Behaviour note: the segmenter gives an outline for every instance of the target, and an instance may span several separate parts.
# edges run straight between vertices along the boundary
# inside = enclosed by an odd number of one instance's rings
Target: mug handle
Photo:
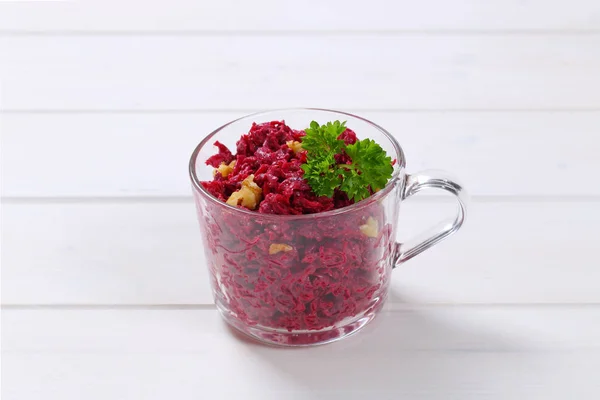
[[[424,171],[417,174],[406,175],[404,189],[402,193],[402,200],[406,199],[425,189],[440,189],[452,193],[455,197],[458,204],[456,217],[453,219],[449,219],[439,224],[417,237],[412,239],[405,243],[395,243],[395,250],[394,267],[412,258],[448,237],[460,229],[465,220],[469,196],[464,188],[461,184],[457,183],[457,179],[443,171]]]

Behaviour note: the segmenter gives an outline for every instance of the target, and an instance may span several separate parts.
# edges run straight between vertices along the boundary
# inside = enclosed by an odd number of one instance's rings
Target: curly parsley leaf
[[[330,122],[324,125],[319,125],[316,121],[312,121],[309,128],[305,130],[306,135],[302,141],[302,148],[308,151],[307,156],[310,159],[315,159],[332,154],[337,154],[344,146],[344,142],[337,137],[346,130],[345,122],[340,123],[340,121]]]
[[[375,191],[383,188],[391,177],[393,172],[392,160],[381,147],[381,146],[369,138],[364,140],[360,140],[353,144],[346,146],[345,151],[352,160],[352,166],[351,173],[344,175],[343,183],[340,189],[348,194],[349,197],[357,201],[368,197],[370,194],[368,190],[369,187]]]
[[[304,177],[317,195],[332,197],[336,188],[344,192],[355,201],[359,201],[370,196],[371,192],[383,188],[394,173],[390,158],[379,144],[370,139],[366,139],[347,146],[338,137],[346,128],[344,123],[337,121],[321,125],[313,120],[308,128],[302,142],[303,149],[307,150],[307,162],[301,166],[304,171]],[[352,159],[350,164],[337,164],[334,155],[345,153]]]
[[[317,159],[313,159],[309,162],[302,164],[301,168],[304,170],[304,177],[307,181],[315,193],[321,196],[333,197],[335,188],[340,187],[341,179],[338,171],[335,167],[335,160],[332,153]]]

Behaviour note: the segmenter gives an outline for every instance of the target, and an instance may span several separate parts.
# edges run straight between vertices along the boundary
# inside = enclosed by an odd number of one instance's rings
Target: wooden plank
[[[85,399],[161,399],[175,397],[179,399],[216,398],[222,399],[339,398],[357,399],[372,396],[383,399],[409,398],[432,399],[494,399],[519,398],[536,399],[596,399],[600,393],[597,372],[600,365],[600,314],[597,308],[511,307],[454,308],[450,307],[384,313],[360,333],[341,342],[300,351],[260,346],[233,335],[223,324],[214,310],[182,311],[79,311],[55,310],[3,311],[3,400],[27,398]]]
[[[11,304],[213,304],[194,207],[191,202],[132,202],[123,203],[97,202],[71,203],[4,203],[2,209],[2,303]],[[472,203],[469,219],[463,231],[397,269],[392,279],[391,302],[400,305],[407,302],[423,304],[574,303],[598,303],[600,274],[597,261],[597,227],[600,223],[600,205],[596,202],[513,202],[491,203]],[[400,239],[413,236],[454,211],[453,203],[426,200],[407,201],[401,212]]]
[[[333,351],[356,346],[368,346],[375,351],[384,351],[393,339],[395,349],[406,352],[445,351],[524,352],[600,350],[600,305],[542,306],[530,305],[510,306],[426,306],[408,303],[401,309],[392,310],[388,307],[354,339],[321,348]],[[153,309],[118,310],[114,309],[54,309],[4,310],[1,315],[7,329],[3,333],[3,346],[7,352],[34,353],[43,351],[100,352],[136,353],[151,349],[157,352],[186,352],[195,353],[208,350],[207,341],[198,339],[211,336],[216,344],[230,344],[234,347],[249,346],[249,341],[232,340],[239,335],[233,333],[221,319],[216,309]],[[277,353],[281,349],[264,349]]]
[[[18,205],[4,204],[2,208],[2,262],[3,266],[2,303],[116,303],[210,303],[212,298],[208,283],[207,269],[203,260],[201,240],[193,203],[182,204],[99,204]],[[27,295],[19,287],[31,291]]]
[[[600,65],[600,35],[533,36],[505,35],[437,35],[417,34],[396,36],[349,35],[345,36],[273,36],[255,37],[231,36],[212,37],[196,36],[133,36],[3,37],[0,41],[0,59],[3,81],[3,109],[8,110],[148,110],[279,108],[298,105],[342,109],[478,109],[600,109],[600,81],[596,78]]]
[[[597,2],[590,0],[575,0],[570,2],[534,0],[526,1],[515,0],[479,2],[475,0],[426,0],[421,2],[372,0],[366,8],[363,2],[335,0],[324,2],[316,0],[308,0],[301,3],[285,4],[276,0],[263,0],[251,2],[224,0],[217,2],[197,2],[190,0],[182,0],[166,3],[155,0],[122,2],[106,1],[99,3],[20,3],[10,2],[0,4],[0,28],[6,31],[98,31],[102,32],[121,31],[125,32],[138,31],[168,32],[173,31],[225,32],[248,31],[303,31],[326,31],[437,30],[483,31],[508,30],[583,30],[600,28],[600,9]]]
[[[191,196],[187,166],[189,156],[202,137],[219,126],[242,115],[236,111],[223,113],[158,114],[7,114],[2,116],[2,171],[1,182],[3,196],[33,197],[142,196]],[[589,171],[600,170],[597,128],[600,124],[600,112],[561,113],[543,112],[518,113],[367,112],[359,113],[383,126],[395,135],[405,150],[409,173],[432,168],[450,170],[463,181],[473,195],[528,196],[558,195],[578,196],[600,196],[600,186],[589,184]]]

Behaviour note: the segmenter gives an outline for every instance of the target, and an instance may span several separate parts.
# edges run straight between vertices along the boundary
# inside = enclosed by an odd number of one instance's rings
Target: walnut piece
[[[379,232],[378,221],[371,217],[368,217],[366,224],[362,225],[361,224],[359,228],[362,234],[363,233],[366,237],[376,238]]]
[[[293,141],[287,141],[286,144],[288,147],[289,148],[296,154],[303,149],[302,147],[302,143],[297,141],[295,141],[291,140]]]
[[[233,206],[237,206],[241,205],[247,208],[251,209],[255,209],[262,198],[262,190],[254,181],[254,175],[249,175],[242,183],[242,187],[237,191],[231,194],[226,203]]]
[[[229,164],[221,163],[220,166],[213,171],[213,177],[217,173],[221,173],[222,177],[226,178],[229,174],[233,172],[236,162],[236,160],[234,160]]]
[[[293,247],[286,244],[284,244],[272,243],[269,248],[269,254],[271,255],[276,254],[282,251],[287,252],[293,250]]]

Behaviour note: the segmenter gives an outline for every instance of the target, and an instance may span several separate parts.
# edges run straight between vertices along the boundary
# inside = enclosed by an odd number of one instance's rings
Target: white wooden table
[[[600,4],[595,0],[533,0],[319,1],[189,2],[0,3],[0,62],[2,330],[2,399],[179,399],[600,399],[600,110]],[[359,334],[335,344],[308,349],[276,349],[256,345],[230,332],[213,306],[186,170],[189,153],[202,136],[226,121],[255,110],[303,105],[354,111],[381,124],[396,135],[406,151],[409,172],[442,167],[462,177],[474,197],[469,219],[461,233],[408,263],[394,273],[392,295],[383,313]],[[402,236],[407,238],[453,210],[445,198],[423,197],[407,203],[402,212]]]

